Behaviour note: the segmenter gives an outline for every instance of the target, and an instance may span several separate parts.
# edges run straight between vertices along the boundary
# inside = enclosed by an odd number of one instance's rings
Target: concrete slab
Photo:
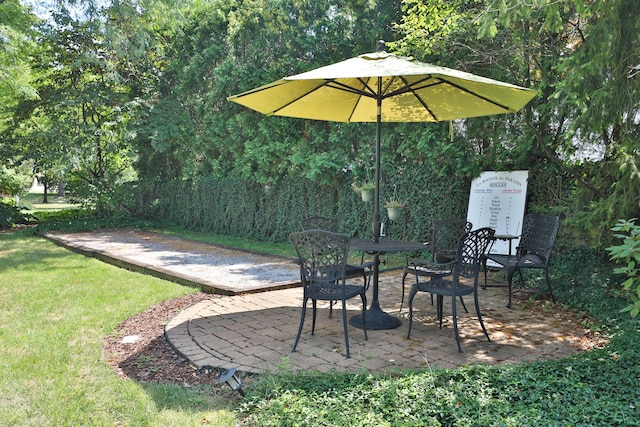
[[[80,233],[49,232],[45,237],[67,248],[118,266],[191,286],[196,286],[207,292],[228,295],[277,289],[299,286],[299,267],[289,258],[262,255],[160,234],[130,229],[119,229]]]

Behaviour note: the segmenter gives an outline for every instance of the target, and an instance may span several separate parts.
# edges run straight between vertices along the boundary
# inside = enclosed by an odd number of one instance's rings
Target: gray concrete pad
[[[234,250],[215,245],[154,233],[131,229],[119,229],[79,233],[50,232],[44,236],[70,249],[102,260],[123,267],[187,285],[200,287],[206,292],[230,295],[299,286],[299,268],[290,258],[262,255],[245,251]]]

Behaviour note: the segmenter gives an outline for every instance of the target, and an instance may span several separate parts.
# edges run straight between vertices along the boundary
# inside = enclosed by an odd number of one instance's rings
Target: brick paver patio
[[[300,369],[357,371],[364,369],[377,372],[434,367],[450,367],[478,363],[499,364],[563,357],[579,352],[579,343],[585,331],[578,321],[546,302],[530,302],[527,293],[516,294],[513,309],[506,309],[506,288],[490,287],[481,291],[481,311],[492,341],[488,342],[481,330],[471,301],[466,301],[470,314],[459,308],[459,323],[463,353],[457,351],[451,320],[446,311],[450,303],[446,300],[444,325],[440,330],[428,294],[418,294],[414,301],[414,323],[411,338],[406,338],[408,327],[408,307],[399,312],[401,291],[400,272],[388,272],[380,277],[380,303],[386,311],[401,318],[403,324],[397,329],[368,331],[369,340],[365,341],[363,331],[349,325],[351,358],[346,360],[341,310],[334,306],[333,317],[329,318],[328,305],[319,305],[315,335],[311,335],[310,303],[303,332],[296,353],[291,352],[300,319],[302,289],[298,288],[220,298],[202,301],[186,309],[167,324],[166,335],[175,347],[197,366],[208,365],[223,368],[236,367],[240,371],[261,372],[282,369],[296,370]],[[355,303],[348,306],[349,316],[359,313],[360,307]]]

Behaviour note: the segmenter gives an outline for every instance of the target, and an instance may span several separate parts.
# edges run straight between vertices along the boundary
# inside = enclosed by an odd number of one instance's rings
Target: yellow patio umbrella
[[[381,122],[436,122],[517,112],[539,93],[534,90],[444,67],[421,62],[412,58],[397,56],[387,52],[383,41],[379,41],[376,51],[285,78],[228,98],[228,100],[245,106],[269,116],[273,115],[307,119],[341,122],[376,122],[376,151],[373,227],[374,241],[379,242],[380,228]],[[371,311],[383,318],[386,314],[377,307],[378,271],[378,258],[375,254],[373,270],[373,286],[374,292]],[[367,313],[367,325],[373,316]]]
[[[517,112],[536,95],[537,91],[448,68],[420,62],[411,58],[402,57],[380,50],[282,79],[243,93],[229,97],[229,100],[268,115],[272,115],[339,122],[433,122]]]

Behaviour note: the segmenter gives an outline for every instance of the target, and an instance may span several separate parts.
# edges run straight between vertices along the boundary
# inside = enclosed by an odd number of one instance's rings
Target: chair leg
[[[555,305],[556,301],[555,298],[550,282],[548,272],[548,271],[545,267],[545,276],[547,284],[552,300],[552,301]]]
[[[491,341],[491,340],[486,329],[484,324],[479,306],[479,300],[477,292],[475,293],[474,294],[474,300],[476,309],[476,313],[482,329],[489,342]]]
[[[452,313],[454,329],[454,332],[459,352],[462,353],[461,345],[459,335],[457,320],[457,318],[456,297],[452,295]]]
[[[459,296],[460,301],[465,311],[465,313],[469,313],[468,312],[467,308],[465,304],[462,296]]]
[[[483,256],[482,265],[484,273],[484,282],[483,289],[486,289],[487,287],[487,258]]]
[[[316,318],[317,306],[317,301],[314,299],[312,299],[312,329],[311,334],[314,335],[315,331]]]
[[[343,326],[345,339],[346,349],[346,359],[350,358],[349,342],[348,337],[347,319],[346,306],[346,302],[343,298],[342,303],[342,308]]]
[[[508,289],[508,301],[507,308],[511,308],[512,304],[512,289],[513,275],[515,274],[515,270],[511,269],[507,267],[506,269],[505,267],[507,277]]]
[[[431,305],[434,305],[434,294],[432,293],[430,293],[431,303]],[[418,281],[418,276],[416,276],[416,285],[418,284],[419,280]],[[430,280],[434,280],[434,276],[430,276]]]
[[[439,329],[443,328],[442,327],[443,315],[443,296],[439,295],[438,295],[436,299],[437,303],[436,302],[437,313],[437,317],[439,320]]]
[[[417,293],[417,288],[416,286],[412,286],[412,288],[410,292],[408,301],[409,307],[409,326],[408,331],[407,338],[410,338],[411,328],[412,330],[413,310],[413,300],[415,296]]]
[[[405,295],[405,280],[408,274],[406,271],[405,271],[402,276],[402,288],[401,301],[401,305],[399,311],[400,312],[402,311]]]
[[[298,331],[294,344],[292,351],[293,352],[295,352],[301,335],[305,318],[306,312],[307,299],[305,299],[303,303],[301,314],[301,317]]]
[[[365,340],[369,340],[368,339],[366,324],[366,315],[367,301],[366,294],[363,292],[361,295],[362,302],[363,306],[362,313],[362,322],[365,338]]]

